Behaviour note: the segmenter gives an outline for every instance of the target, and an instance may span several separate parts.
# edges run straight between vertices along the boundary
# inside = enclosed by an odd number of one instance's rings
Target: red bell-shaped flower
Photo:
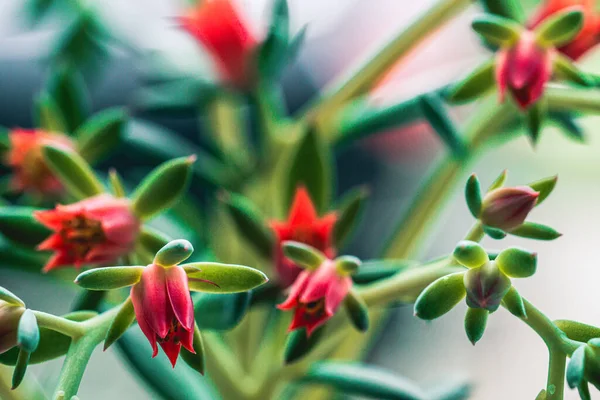
[[[277,307],[282,310],[294,310],[295,314],[289,329],[291,331],[302,327],[306,328],[308,337],[317,328],[323,324],[334,315],[350,290],[353,284],[352,278],[346,274],[341,274],[336,268],[335,261],[325,260],[317,270],[303,270],[291,287],[287,300]]]
[[[205,47],[211,54],[219,69],[222,78],[225,82],[240,88],[246,88],[252,80],[255,72],[253,56],[257,41],[237,10],[230,0],[207,0],[199,2],[198,6],[179,18],[182,27]]]
[[[135,312],[136,318],[141,329],[151,344],[154,358],[158,353],[158,342],[174,367],[182,347],[195,354],[193,346],[194,328],[194,311],[188,285],[188,278],[183,268],[177,265],[167,267],[153,264],[144,268],[140,281],[131,288],[131,297]]]
[[[44,268],[44,272],[63,266],[73,265],[78,268],[83,264],[105,264],[115,261],[121,256],[131,251],[139,231],[140,223],[131,211],[129,200],[115,198],[107,194],[103,194],[69,205],[57,205],[54,210],[40,211],[34,213],[34,217],[45,226],[54,231],[52,235],[38,246],[38,250],[50,250],[56,252]]]
[[[554,48],[542,48],[536,41],[533,32],[526,31],[521,34],[519,39],[512,47],[500,50],[497,54],[496,65],[496,80],[498,85],[501,103],[504,99],[506,89],[510,92],[521,109],[525,110],[535,103],[543,95],[544,86],[551,79]]]
[[[14,189],[20,191],[30,191],[45,194],[54,194],[62,190],[62,186],[58,180],[52,173],[46,164],[41,151],[43,145],[48,144],[64,146],[73,149],[74,146],[70,138],[60,133],[51,133],[40,130],[13,129],[8,135],[9,141],[9,150],[5,162],[14,172],[12,183]]]
[[[583,24],[582,28],[575,38],[569,42],[559,47],[557,50],[574,60],[578,59],[593,47],[600,43],[600,15],[596,12],[594,0],[546,0],[536,12],[528,23],[528,27],[532,29],[538,26],[542,21],[567,8],[575,6],[581,6],[583,10]]]
[[[302,270],[290,260],[284,256],[282,248],[282,243],[289,240],[303,243],[311,246],[324,253],[327,257],[332,258],[336,255],[336,251],[333,245],[333,230],[337,217],[335,213],[329,213],[321,218],[318,217],[315,207],[307,191],[304,187],[299,187],[296,192],[294,200],[289,213],[287,221],[282,222],[278,221],[272,221],[270,225],[276,236],[275,263],[277,272],[281,283],[283,287],[287,287],[294,282]]]

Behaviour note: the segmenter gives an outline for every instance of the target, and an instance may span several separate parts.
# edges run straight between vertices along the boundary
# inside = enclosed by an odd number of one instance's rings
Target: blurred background
[[[521,293],[553,319],[566,317],[597,325],[600,320],[596,279],[600,277],[599,266],[593,255],[600,239],[597,230],[600,220],[600,144],[597,118],[580,119],[587,136],[584,144],[575,143],[553,128],[546,128],[535,150],[524,137],[480,158],[473,168],[484,185],[492,181],[503,169],[509,169],[509,184],[521,184],[558,173],[559,186],[544,206],[534,211],[531,219],[550,224],[565,235],[554,242],[530,242],[508,236],[501,246],[520,245],[540,252],[538,273],[532,278],[515,284]],[[474,348],[465,337],[462,320],[464,304],[432,324],[412,318],[412,306],[399,308],[369,356],[370,360],[426,385],[460,377],[475,382],[474,400],[533,399],[545,383],[547,351],[540,340],[525,325],[502,309],[491,318],[484,338]],[[88,80],[94,111],[115,105],[126,105],[134,117],[130,135],[137,141],[145,139],[143,120],[171,129],[202,147],[202,133],[193,114],[166,114],[147,111],[140,100],[147,73],[158,60],[167,60],[180,70],[209,80],[215,77],[214,68],[189,37],[178,29],[172,17],[179,15],[186,2],[174,0],[121,1],[107,0],[94,5],[112,34],[101,66]],[[308,25],[307,39],[296,62],[286,70],[284,78],[285,96],[292,113],[320,90],[348,71],[434,3],[430,0],[289,0],[293,33]],[[445,150],[425,123],[418,122],[398,130],[381,133],[338,153],[339,192],[357,184],[368,183],[373,193],[358,236],[346,252],[367,258],[382,246],[380,238],[389,232],[421,180]],[[47,75],[48,50],[65,27],[60,13],[35,26],[28,24],[20,1],[0,0],[0,125],[31,127],[32,99],[40,90]],[[470,19],[481,10],[474,6],[440,30],[398,67],[393,69],[371,96],[375,105],[396,102],[452,82],[489,55],[469,29]],[[117,361],[119,355],[111,350],[104,354],[98,350],[84,377],[80,397],[85,400],[113,398],[148,399],[152,393]],[[0,269],[0,284],[21,295],[31,307],[55,313],[67,312],[75,294],[75,287],[59,286],[29,273]],[[449,252],[473,221],[458,189],[422,255],[423,260]],[[134,177],[155,163],[148,153],[130,151],[134,141],[99,166],[129,166]],[[258,34],[265,30],[271,0],[240,0],[236,2]],[[60,361],[31,368],[43,384],[52,386],[59,373]],[[583,61],[584,68],[593,71],[599,66],[593,51]],[[452,116],[459,124],[472,110],[468,107],[454,110]],[[484,244],[492,249],[498,244],[486,238]],[[203,188],[200,183],[192,189],[201,196]],[[567,399],[577,399],[575,392],[567,391]],[[536,1],[526,1],[530,9]]]

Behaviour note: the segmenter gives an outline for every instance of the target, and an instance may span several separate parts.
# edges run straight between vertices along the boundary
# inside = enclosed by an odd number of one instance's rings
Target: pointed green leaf
[[[567,380],[569,387],[573,388],[577,387],[582,383],[584,379],[585,365],[585,345],[582,345],[574,351],[568,364],[566,375]]]
[[[341,204],[338,208],[338,217],[334,227],[334,231],[333,234],[336,248],[340,249],[348,239],[353,231],[358,221],[365,202],[368,197],[369,193],[368,189],[364,187],[359,187],[351,191],[342,198]]]
[[[421,389],[413,382],[380,368],[363,364],[331,361],[321,361],[312,365],[306,375],[301,381],[329,386],[344,394],[362,396],[382,400],[423,400],[427,398]]]
[[[495,64],[494,59],[491,59],[479,66],[466,77],[455,85],[450,91],[448,98],[449,101],[455,103],[462,103],[467,102],[484,95],[488,91],[495,86],[495,79],[494,72]]]
[[[324,327],[320,327],[315,330],[309,338],[305,328],[296,329],[288,334],[284,347],[284,364],[290,364],[298,361],[307,355],[323,337]]]
[[[434,94],[425,94],[420,97],[421,108],[424,116],[440,138],[450,150],[455,157],[460,158],[464,157],[467,152],[466,146],[457,129],[445,110],[442,102],[438,96]]]
[[[13,372],[12,383],[11,390],[14,390],[20,386],[25,375],[29,362],[30,356],[30,352],[23,349],[19,349],[18,359]]]
[[[195,325],[194,330],[193,344],[193,348],[197,354],[193,354],[186,349],[182,347],[181,356],[183,359],[190,367],[198,372],[203,375],[205,370],[205,351],[201,333],[197,325]]]
[[[563,235],[554,229],[548,226],[542,224],[531,222],[525,222],[519,227],[510,231],[511,234],[516,236],[533,239],[540,240],[553,240],[558,238]]]
[[[472,308],[468,307],[467,310],[464,322],[465,331],[470,342],[474,345],[481,339],[484,333],[486,327],[489,314],[489,310],[478,308]]]
[[[32,310],[26,309],[19,320],[17,335],[17,343],[19,347],[29,353],[33,353],[38,347],[40,339],[40,334],[36,318]]]
[[[48,86],[48,92],[56,102],[62,114],[66,128],[66,132],[74,132],[87,118],[90,114],[91,110],[90,97],[82,76],[75,68],[72,68],[66,64],[62,64],[51,75]]]
[[[551,194],[555,187],[557,182],[558,176],[556,175],[551,177],[545,178],[531,183],[526,186],[528,186],[539,193],[538,198],[537,196],[536,206],[538,206]]]
[[[544,119],[546,114],[546,110],[545,106],[542,101],[538,101],[538,102],[532,105],[527,111],[525,115],[527,131],[532,143],[535,145],[538,141]]]
[[[386,279],[398,273],[418,264],[418,263],[412,260],[397,260],[389,259],[387,260],[375,260],[363,261],[362,265],[358,272],[352,276],[353,281],[358,284],[366,284],[375,282],[382,279]]]
[[[483,226],[484,231],[490,238],[498,240],[502,239],[506,236],[506,232],[498,228],[496,228],[489,226]],[[514,230],[510,232],[514,234]]]
[[[549,114],[548,118],[549,118],[558,125],[568,138],[574,140],[578,143],[585,143],[586,139],[584,131],[580,124],[576,122],[575,115],[568,112],[560,112],[554,111]]]
[[[567,338],[585,343],[591,340],[591,339],[600,337],[600,327],[598,327],[571,320],[557,320],[553,323],[569,337]]]
[[[414,306],[414,313],[418,318],[426,320],[433,320],[447,313],[459,303],[465,297],[466,293],[463,280],[464,272],[457,272],[438,279],[425,288],[418,297]]]
[[[64,118],[55,100],[47,93],[41,93],[35,101],[34,110],[35,114],[34,119],[36,126],[50,132],[65,133],[68,131]]]
[[[144,268],[143,266],[120,266],[118,267],[110,267],[90,269],[78,275],[75,281],[76,284],[83,288],[90,290],[110,290],[130,286],[139,282]]]
[[[578,386],[578,390],[579,394],[581,400],[591,400],[591,397],[588,384],[585,380]]]
[[[100,194],[104,192],[103,186],[96,176],[87,162],[82,159],[80,155],[69,149],[63,147],[51,145],[45,145],[43,148],[44,157],[48,165],[53,172],[59,179],[71,195],[78,199],[82,199]]]
[[[517,317],[526,320],[527,316],[524,303],[522,298],[516,289],[512,286],[502,300],[503,304],[507,310]]]
[[[0,301],[4,301],[11,304],[18,306],[25,307],[25,303],[18,297],[14,294],[5,288],[1,286],[0,287]]]
[[[229,194],[221,196],[221,200],[229,213],[239,232],[263,257],[268,258],[272,257],[275,244],[273,234],[267,227],[265,219],[255,205],[250,200],[243,196],[235,194]]]
[[[536,36],[539,43],[545,46],[552,46],[557,47],[567,43],[573,39],[579,32],[583,25],[584,16],[580,8],[574,8],[556,12],[544,20],[535,30]]]
[[[195,160],[194,156],[178,158],[162,164],[153,170],[141,183],[132,195],[132,209],[141,219],[147,219],[160,212],[172,206],[185,192],[189,184],[192,166]]]
[[[252,292],[241,292],[232,294],[200,293],[193,293],[192,296],[196,318],[196,322],[201,329],[223,331],[232,329],[239,324],[249,309],[252,296]]]
[[[17,243],[29,246],[35,246],[47,238],[50,232],[47,228],[42,225],[33,217],[33,213],[39,209],[30,207],[10,206],[0,207],[0,232],[7,238]]]
[[[349,317],[352,324],[356,329],[362,332],[366,332],[369,327],[369,315],[367,306],[362,298],[355,291],[351,290],[347,295],[344,300],[344,305]]]
[[[472,28],[485,39],[489,42],[496,45],[507,46],[513,44],[518,40],[523,29],[520,25],[509,19],[503,17],[487,14],[475,18],[472,23]]]
[[[480,0],[485,10],[489,13],[493,14],[510,19],[517,22],[524,22],[525,18],[525,13],[522,5],[520,0],[504,0],[500,1],[496,0]]]
[[[494,190],[503,186],[507,178],[508,172],[505,168],[502,172],[490,186],[486,192],[490,192]]]
[[[559,53],[555,55],[553,69],[554,73],[558,75],[558,77],[570,82],[586,87],[593,86],[592,80],[583,72],[577,68],[569,58]]]
[[[104,345],[104,352],[127,331],[135,319],[135,313],[131,297],[128,297],[126,301],[120,307],[119,311],[112,322],[106,334]]]
[[[109,180],[110,188],[112,192],[115,197],[120,198],[126,197],[126,193],[120,176],[117,171],[112,167],[109,171]]]
[[[268,280],[267,276],[261,271],[246,266],[208,262],[191,263],[185,264],[181,266],[196,269],[200,271],[192,271],[188,272],[189,284],[190,290],[211,293],[233,293],[247,291],[266,283]]]
[[[320,267],[323,262],[327,259],[323,253],[313,247],[300,242],[290,241],[285,241],[283,244],[283,251],[285,256],[301,267],[311,270],[315,270]]]
[[[75,133],[78,151],[81,156],[90,163],[100,160],[116,149],[123,139],[128,117],[125,111],[121,108],[112,108],[103,111],[95,115],[83,124]]]
[[[472,174],[469,178],[466,185],[465,190],[465,196],[468,207],[470,211],[474,218],[479,218],[481,210],[482,200],[481,189],[479,181],[476,175]]]
[[[141,230],[139,238],[139,243],[146,252],[153,257],[157,252],[172,240],[169,236],[158,230],[146,225],[144,225]]]
[[[288,55],[289,39],[289,12],[287,0],[275,0],[273,8],[271,24],[266,38],[260,47],[258,61],[259,69],[264,79],[272,79],[277,78],[285,65],[286,59]]]
[[[510,277],[517,278],[524,278],[532,276],[536,272],[537,264],[537,253],[517,247],[511,247],[500,252],[495,261],[497,265],[503,273]]]

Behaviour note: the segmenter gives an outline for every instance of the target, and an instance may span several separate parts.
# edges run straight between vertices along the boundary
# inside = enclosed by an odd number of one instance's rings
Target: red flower
[[[229,83],[238,87],[245,88],[251,82],[254,71],[253,60],[252,56],[257,43],[254,37],[230,0],[207,0],[199,2],[197,7],[189,11],[187,15],[181,16],[179,20],[183,28],[206,47],[218,65],[222,79]]]
[[[5,162],[9,166],[13,169],[14,173],[12,184],[15,189],[21,191],[32,191],[44,194],[56,193],[62,191],[62,186],[58,180],[54,176],[44,161],[41,149],[44,144],[61,145],[73,149],[74,146],[70,138],[62,134],[56,133],[51,133],[40,130],[34,130],[14,129],[8,134],[10,146]]]
[[[330,213],[319,219],[317,213],[308,193],[304,187],[299,187],[296,192],[294,200],[287,221],[283,222],[276,221],[272,221],[270,225],[276,235],[275,264],[282,286],[287,287],[293,283],[302,270],[290,260],[284,256],[282,248],[282,242],[290,240],[300,242],[311,246],[324,253],[328,258],[334,258],[336,251],[333,245],[333,229],[337,219],[336,213]]]
[[[578,59],[585,53],[600,42],[600,14],[596,13],[594,0],[547,0],[536,12],[528,23],[528,27],[533,29],[537,26],[545,19],[569,7],[576,6],[582,6],[584,15],[583,27],[576,37],[571,41],[557,49],[562,53],[574,60]]]
[[[288,331],[303,327],[307,329],[307,335],[310,336],[314,330],[323,324],[334,315],[351,288],[353,283],[350,276],[343,276],[336,270],[335,263],[328,259],[316,270],[303,270],[291,287],[287,300],[277,307],[282,310],[294,310],[295,312],[293,320]]]
[[[504,187],[493,190],[483,197],[480,220],[486,225],[509,231],[522,225],[530,212],[535,207],[539,193],[527,186],[522,186],[518,187]]]
[[[140,281],[131,288],[131,297],[138,323],[142,331],[149,341],[153,349],[153,358],[158,354],[157,342],[158,342],[174,368],[182,346],[192,353],[196,353],[193,347],[194,325],[194,310],[188,286],[188,278],[183,268],[177,265],[168,267],[151,264],[144,269]]]
[[[497,54],[496,65],[496,80],[498,85],[501,103],[504,99],[505,91],[509,90],[521,109],[526,110],[542,96],[545,84],[551,79],[554,49],[544,49],[536,43],[534,34],[529,31],[525,31],[513,47],[500,50]]]
[[[126,199],[118,199],[107,194],[103,194],[69,205],[57,205],[54,210],[38,211],[34,213],[34,217],[41,223],[55,232],[38,246],[38,250],[52,250],[56,252],[44,268],[44,272],[63,266],[74,265],[78,268],[83,264],[106,264],[114,261],[119,257],[131,251],[139,231],[139,222],[130,209],[130,202]]]

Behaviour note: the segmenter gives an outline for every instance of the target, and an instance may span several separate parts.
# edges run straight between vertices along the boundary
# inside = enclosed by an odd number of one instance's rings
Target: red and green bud
[[[466,290],[466,297],[467,305],[472,308],[481,308],[492,312],[498,309],[502,300],[511,287],[511,280],[499,269],[494,261],[490,261],[480,267],[468,270],[464,275],[464,286]]]
[[[479,218],[484,225],[507,231],[517,228],[524,222],[531,210],[535,207],[539,193],[527,186],[521,186],[519,187],[507,187],[495,189],[485,195],[482,202],[481,212]]]

